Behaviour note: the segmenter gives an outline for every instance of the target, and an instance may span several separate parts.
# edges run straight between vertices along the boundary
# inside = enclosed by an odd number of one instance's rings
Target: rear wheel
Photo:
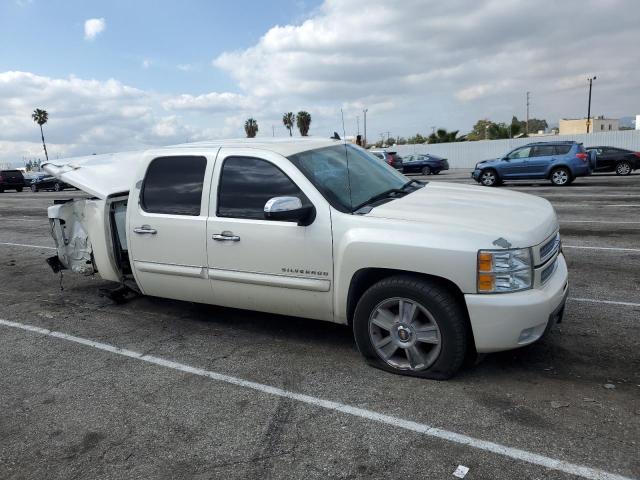
[[[616,174],[619,175],[628,175],[631,173],[632,169],[630,163],[626,161],[623,161],[616,164]]]
[[[390,277],[375,284],[361,297],[356,308],[353,325],[355,339],[359,350],[370,365],[393,373],[442,380],[452,377],[463,363],[467,348],[468,336],[464,311],[454,296],[446,289],[430,281],[405,275]]]
[[[426,176],[431,174],[431,168],[428,166],[426,166],[422,168],[422,174]]]
[[[571,183],[571,173],[567,168],[563,167],[555,168],[551,173],[551,177],[550,175],[551,183],[555,186],[565,186]]]
[[[59,192],[61,189],[61,185],[59,183],[55,183],[53,189],[55,190],[53,191]]]
[[[480,180],[481,184],[485,186],[489,186],[489,187],[498,185],[499,183],[498,177],[496,171],[491,169],[481,171]]]
[[[36,185],[34,183],[30,188],[33,193],[34,191],[34,193],[38,191],[38,189]]]
[[[17,193],[18,192],[22,192],[23,191],[23,187],[20,187],[16,188]]]

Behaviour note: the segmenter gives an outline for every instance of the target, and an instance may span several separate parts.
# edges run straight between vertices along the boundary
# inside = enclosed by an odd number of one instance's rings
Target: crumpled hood
[[[476,166],[490,166],[494,165],[498,163],[503,159],[500,158],[493,158],[495,159],[490,159],[481,161],[476,164]]]
[[[500,238],[504,239],[514,247],[530,247],[542,242],[557,230],[559,226],[553,206],[545,199],[532,195],[501,189],[449,183],[432,182],[417,191],[374,208],[367,216],[418,222],[426,226],[444,227],[449,231],[456,231],[463,235],[475,235],[491,242]],[[488,248],[498,248],[503,245],[489,245]]]
[[[43,168],[47,173],[96,197],[104,199],[113,194],[126,192],[130,190],[145,152],[125,152],[116,154],[93,155],[82,157],[69,158],[57,161],[53,161],[43,164]]]

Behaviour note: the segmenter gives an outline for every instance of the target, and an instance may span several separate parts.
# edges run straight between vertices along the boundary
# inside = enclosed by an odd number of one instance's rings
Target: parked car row
[[[633,170],[640,169],[640,153],[613,147],[592,147],[585,149],[582,144],[574,141],[556,141],[531,143],[514,149],[501,158],[483,161],[478,163],[471,175],[474,180],[485,186],[497,186],[509,180],[549,179],[554,186],[565,186],[570,184],[578,177],[590,175],[594,172],[615,172],[619,175],[629,175]]]
[[[76,188],[60,180],[45,173],[39,172],[22,173],[20,170],[15,169],[13,170],[0,170],[0,194],[6,190],[14,190],[21,193],[25,187],[33,192],[44,190],[59,191]]]
[[[428,154],[416,154],[400,157],[395,151],[381,150],[370,150],[370,153],[384,161],[391,166],[405,173],[421,173],[424,175],[437,174],[444,170],[449,170],[449,165],[447,159]]]

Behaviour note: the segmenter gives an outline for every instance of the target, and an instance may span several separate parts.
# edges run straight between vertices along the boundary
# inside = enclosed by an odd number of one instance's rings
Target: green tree
[[[248,138],[254,138],[259,130],[258,125],[256,120],[252,118],[250,118],[245,121],[244,127],[246,134]]]
[[[442,128],[437,130],[429,136],[427,141],[429,144],[440,143],[447,143],[454,142],[458,140],[457,136],[459,131],[458,130],[449,132],[445,129]]]
[[[407,144],[407,139],[403,137],[399,136],[396,140],[396,143],[399,145],[403,145]]]
[[[32,114],[32,118],[40,127],[42,140],[45,156],[48,163],[48,155],[45,141],[43,133],[43,125],[47,123],[48,119],[48,112],[45,110],[36,108]]]
[[[396,144],[396,139],[393,137],[388,137],[386,141],[386,144],[389,146]]]
[[[294,112],[288,112],[283,115],[282,120],[285,127],[289,130],[290,136],[292,136],[292,130],[294,125],[295,117],[293,113]]]
[[[296,118],[296,123],[302,137],[303,136],[307,136],[310,128],[311,120],[311,116],[308,112],[304,111],[298,111]]]
[[[427,138],[423,136],[419,133],[418,132],[415,136],[409,137],[408,142],[408,144],[422,144],[426,143],[427,139]]]

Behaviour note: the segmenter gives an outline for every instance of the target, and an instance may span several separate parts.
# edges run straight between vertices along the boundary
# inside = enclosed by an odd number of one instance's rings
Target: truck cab
[[[90,195],[49,207],[48,213],[57,247],[56,266],[117,282],[146,295],[233,307],[347,324],[352,327],[358,348],[371,365],[396,373],[440,379],[452,377],[470,352],[487,352],[516,348],[536,341],[562,316],[567,289],[567,269],[561,251],[556,214],[546,199],[508,191],[489,191],[468,186],[410,180],[363,149],[334,140],[304,139],[243,139],[182,145],[155,150],[79,158],[44,165],[46,171]]]

